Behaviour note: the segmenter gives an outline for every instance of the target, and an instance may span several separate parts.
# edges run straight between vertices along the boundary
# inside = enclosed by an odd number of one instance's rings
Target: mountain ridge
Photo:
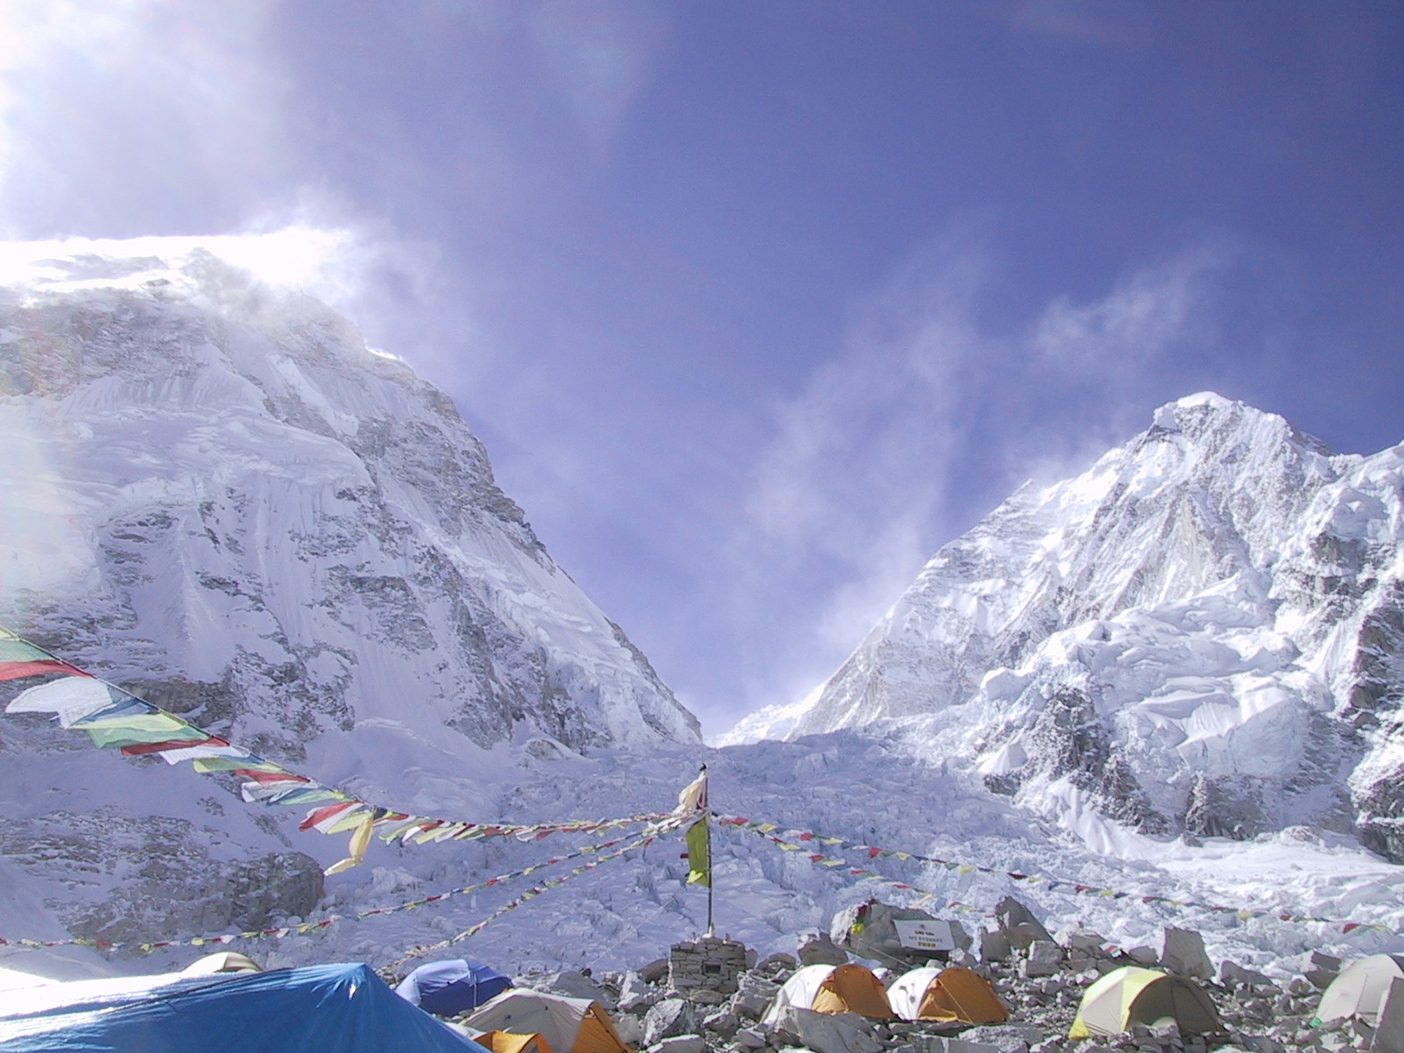
[[[1404,445],[1372,455],[1336,455],[1280,418],[1209,392],[1161,406],[1150,427],[1073,479],[1044,488],[1025,485],[963,536],[943,546],[833,676],[798,704],[754,716],[723,741],[805,735],[896,720],[913,722],[912,734],[943,750],[970,751],[990,787],[1073,824],[1071,807],[1056,800],[1072,786],[1092,794],[1103,817],[1150,833],[1242,836],[1303,822],[1350,830],[1394,861],[1404,860],[1404,738],[1401,734],[1404,500]]]

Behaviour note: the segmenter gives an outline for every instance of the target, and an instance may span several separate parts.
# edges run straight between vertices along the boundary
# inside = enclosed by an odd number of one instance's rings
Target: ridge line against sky
[[[1130,3],[858,4],[411,3],[403,5],[21,2],[0,11],[0,234],[15,239],[272,231],[292,225],[344,233],[335,282],[320,289],[379,345],[452,394],[553,555],[642,649],[712,735],[763,704],[792,702],[834,669],[932,554],[1029,477],[1051,482],[1147,426],[1154,406],[1206,388],[1280,414],[1344,452],[1371,452],[1400,441],[1404,316],[1403,12],[1365,3],[1181,6]]]

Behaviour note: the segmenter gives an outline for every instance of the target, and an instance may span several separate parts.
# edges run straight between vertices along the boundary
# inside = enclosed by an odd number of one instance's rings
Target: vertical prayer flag
[[[708,820],[705,816],[689,828],[686,835],[686,840],[690,870],[686,884],[699,884],[711,888],[710,856]]]

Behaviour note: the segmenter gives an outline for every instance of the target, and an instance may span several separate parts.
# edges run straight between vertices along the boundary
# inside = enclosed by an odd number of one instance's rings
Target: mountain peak
[[[1160,407],[1150,430],[1107,455],[1081,477],[1008,500],[965,536],[944,545],[837,672],[801,706],[775,713],[774,728],[789,736],[902,720],[928,755],[975,759],[970,776],[1076,827],[1069,800],[1092,801],[1104,819],[1157,834],[1223,832],[1246,836],[1300,822],[1355,832],[1369,845],[1404,860],[1397,816],[1404,814],[1404,768],[1397,763],[1404,676],[1404,559],[1404,472],[1394,454],[1333,458],[1277,416],[1212,393],[1199,393]],[[769,722],[752,717],[746,730],[754,738]]]

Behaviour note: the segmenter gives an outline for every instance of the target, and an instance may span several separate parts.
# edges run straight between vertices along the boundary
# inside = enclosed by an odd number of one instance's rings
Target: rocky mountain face
[[[1149,429],[1078,477],[1044,489],[1025,486],[964,536],[943,547],[834,676],[798,706],[753,717],[735,737],[799,736],[897,719],[907,723],[915,746],[979,775],[988,788],[1060,820],[1094,846],[1114,840],[1116,825],[1149,834],[1245,837],[1298,824],[1348,832],[1396,862],[1404,856],[1404,445],[1370,456],[1337,456],[1276,416],[1206,393],[1162,407]]]
[[[0,539],[0,622],[93,672],[283,764],[313,763],[318,778],[403,807],[481,804],[471,775],[491,757],[554,757],[700,741],[699,726],[628,639],[551,559],[517,506],[495,483],[486,453],[447,398],[393,357],[372,351],[347,321],[314,299],[265,287],[204,252],[175,259],[83,257],[48,261],[27,285],[0,290],[0,433],[5,443]],[[228,906],[268,883],[248,870],[253,857],[275,870],[289,859],[287,840],[266,816],[229,820],[242,807],[199,778],[154,771],[132,784],[129,761],[94,753],[37,718],[7,717],[0,728],[0,800],[12,818],[0,842],[7,862],[78,886],[80,873],[95,875],[93,931],[111,931],[124,909],[110,882],[140,856],[192,877],[163,876],[167,907],[186,894]],[[147,919],[141,930],[229,923],[200,907]],[[292,861],[317,879],[278,882],[308,893],[283,909],[302,914],[320,891],[320,867]],[[268,911],[263,903],[232,921],[256,924]],[[93,815],[120,788],[129,800]],[[148,880],[141,913],[155,911]],[[79,834],[103,831],[97,849]]]

